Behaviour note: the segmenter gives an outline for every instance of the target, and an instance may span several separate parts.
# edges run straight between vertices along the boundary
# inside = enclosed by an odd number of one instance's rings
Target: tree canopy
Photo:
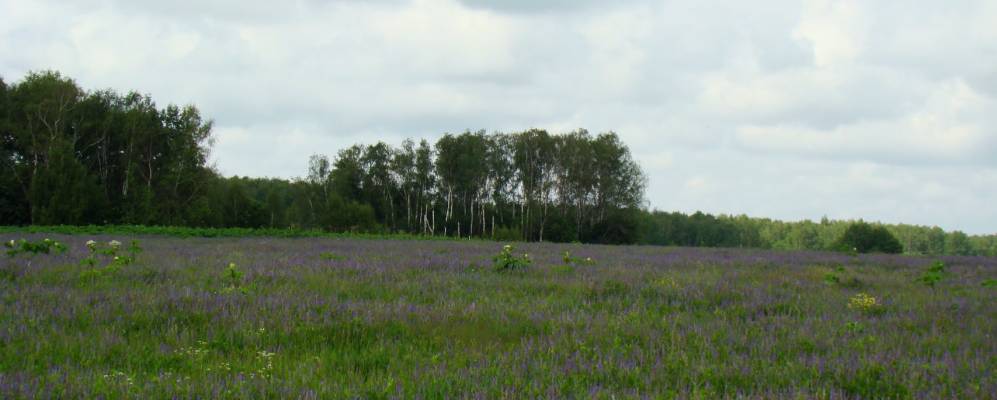
[[[886,253],[895,254],[903,252],[902,246],[896,237],[883,226],[874,226],[862,221],[858,221],[848,226],[844,233],[837,241],[835,246],[840,250],[849,251],[849,250],[861,253]]]

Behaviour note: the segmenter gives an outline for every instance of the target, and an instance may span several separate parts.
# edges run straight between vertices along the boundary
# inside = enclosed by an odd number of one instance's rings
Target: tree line
[[[817,221],[808,220],[793,222],[782,221],[765,218],[753,218],[743,215],[712,215],[699,212],[689,214],[678,212],[649,211],[643,218],[639,242],[645,244],[680,246],[725,247],[746,247],[788,250],[839,250],[839,241],[845,235],[848,228],[866,222],[850,220],[832,220],[824,217]],[[888,224],[874,223],[875,227],[883,228],[895,237],[901,246],[904,253],[931,255],[974,255],[997,256],[997,235],[969,235],[958,230],[947,232],[938,227],[933,227],[904,224]]]
[[[214,222],[219,226],[234,224],[261,227],[319,228],[336,231],[375,231],[459,237],[478,237],[511,240],[569,241],[615,243],[635,243],[646,181],[643,173],[615,132],[593,135],[584,130],[554,135],[538,128],[514,133],[467,132],[444,135],[435,142],[406,140],[396,147],[383,142],[354,145],[339,151],[333,158],[314,154],[309,160],[307,177],[298,180],[231,178],[221,185],[218,215],[229,218]]]
[[[203,119],[195,106],[158,108],[149,96],[133,92],[123,95],[110,90],[85,92],[71,79],[50,71],[33,73],[9,87],[0,80],[0,123],[4,193],[0,197],[2,224],[132,224],[189,226],[318,228],[336,231],[398,232],[459,237],[490,237],[512,239],[624,243],[636,241],[636,216],[642,204],[646,179],[626,146],[614,132],[593,135],[584,130],[557,135],[537,128],[513,133],[468,132],[445,135],[435,142],[406,140],[398,147],[383,142],[355,145],[339,151],[332,159],[323,155],[312,155],[304,180],[223,178],[206,164],[211,138],[211,122]]]
[[[87,224],[118,223],[180,225],[201,223],[192,210],[204,205],[207,185],[215,175],[206,165],[211,127],[194,106],[158,108],[149,96],[133,92],[123,95],[110,90],[85,92],[72,80],[54,72],[30,73],[20,82],[9,87],[0,79],[0,177],[0,218],[4,224]]]
[[[223,177],[207,164],[213,125],[193,106],[157,106],[150,96],[132,92],[123,95],[112,90],[84,91],[73,80],[54,71],[29,73],[23,80],[8,86],[0,77],[0,225],[106,224],[303,229],[486,238],[516,240],[803,249],[831,249],[850,221],[786,222],[736,216],[650,211],[643,205],[647,179],[625,144],[612,132],[593,134],[583,130],[557,134],[538,129],[507,133],[478,131],[444,135],[434,142],[406,140],[397,145],[382,142],[352,145],[332,155],[311,155],[305,177],[297,179]],[[996,236],[973,236],[926,227],[892,224],[886,227],[900,240],[906,252],[930,254],[997,254]]]

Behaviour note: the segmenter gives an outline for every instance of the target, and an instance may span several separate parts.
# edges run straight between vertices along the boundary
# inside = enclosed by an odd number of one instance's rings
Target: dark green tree
[[[845,232],[838,240],[835,247],[840,250],[845,251],[855,251],[861,253],[889,253],[894,254],[903,252],[902,246],[895,236],[882,226],[874,226],[863,221],[859,221],[850,225]]]

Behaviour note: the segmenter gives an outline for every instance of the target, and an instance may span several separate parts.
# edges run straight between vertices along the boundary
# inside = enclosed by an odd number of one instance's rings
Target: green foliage
[[[132,264],[136,261],[138,254],[143,251],[137,240],[132,240],[127,248],[122,249],[122,244],[116,240],[112,240],[106,243],[97,242],[93,240],[88,240],[85,244],[88,250],[88,254],[79,264],[90,267],[80,273],[80,281],[83,283],[92,283],[102,278],[116,275],[124,267]],[[106,264],[102,266],[98,266],[102,258]]]
[[[879,365],[871,364],[862,367],[852,375],[842,380],[841,385],[845,392],[852,396],[863,398],[892,399],[902,399],[911,397],[910,391],[904,384],[900,383],[895,373]]]
[[[165,226],[117,225],[92,225],[78,226],[61,225],[57,226],[30,226],[24,227],[0,226],[0,233],[52,233],[72,235],[152,235],[185,238],[218,238],[251,237],[298,238],[320,237],[325,238],[344,238],[374,240],[390,239],[397,240],[441,241],[453,240],[447,237],[405,234],[369,233],[341,233],[315,229],[282,229],[260,228],[200,228]]]
[[[691,214],[676,212],[649,211],[642,214],[639,239],[639,243],[673,246],[726,247],[753,247],[789,250],[834,250],[857,254],[855,247],[843,248],[838,241],[849,227],[859,221],[833,220],[786,222],[762,218],[752,218],[742,215],[722,215],[714,216],[698,212]],[[958,231],[946,232],[936,227],[918,226],[900,224],[896,225],[880,225],[899,240],[903,252],[910,254],[935,255],[978,255],[997,256],[997,235],[968,236]]]
[[[936,261],[916,280],[919,282],[934,289],[937,283],[943,279],[945,275],[945,264],[941,261]]]
[[[181,224],[190,220],[191,205],[202,199],[205,181],[212,173],[206,164],[211,124],[202,120],[196,108],[169,106],[159,110],[149,97],[133,93],[123,95],[110,91],[85,92],[71,79],[53,71],[31,72],[24,79],[7,89],[0,124],[4,132],[2,154],[5,179],[0,179],[2,191],[11,195],[0,196],[0,202],[14,202],[9,209],[27,211],[19,216],[0,215],[0,224],[81,224],[115,222]]]
[[[221,177],[206,165],[212,126],[194,107],[158,106],[150,97],[133,92],[122,95],[111,90],[87,92],[56,71],[32,72],[14,86],[0,85],[0,130],[4,134],[0,157],[5,173],[0,176],[0,225],[121,224],[232,228],[279,228],[358,233],[400,233],[521,240],[597,241],[605,243],[636,243],[636,214],[620,210],[634,210],[642,204],[646,179],[624,143],[611,131],[593,137],[583,130],[559,135],[536,129],[512,133],[465,132],[457,135],[446,134],[435,143],[407,140],[398,148],[383,142],[354,145],[339,151],[333,160],[319,154],[310,158],[307,179],[293,180]]]
[[[229,293],[236,292],[244,294],[248,293],[249,288],[243,284],[244,282],[245,272],[238,268],[234,262],[230,262],[224,271],[222,279],[225,284],[222,290],[222,293]]]
[[[81,260],[81,264],[93,267],[98,263],[98,256],[107,260],[112,264],[119,266],[124,266],[132,264],[137,258],[138,254],[143,251],[137,240],[132,240],[127,248],[122,249],[122,243],[116,240],[112,240],[106,243],[97,242],[93,240],[88,240],[85,244],[89,252],[87,257]]]
[[[497,228],[494,234],[489,238],[495,241],[501,242],[520,241],[522,240],[522,235],[519,229],[502,227],[503,228]]]
[[[47,238],[34,242],[23,239],[16,241],[12,239],[4,243],[4,247],[7,249],[6,252],[9,257],[13,257],[19,254],[28,254],[32,255],[43,254],[49,254],[53,252],[58,253],[64,253],[67,249],[65,245],[57,241],[56,241]]]
[[[860,253],[888,253],[897,254],[903,251],[902,246],[893,234],[888,231],[884,226],[874,226],[862,221],[858,221],[850,225],[839,239],[836,241],[835,248],[841,251],[854,251]]]
[[[500,253],[493,258],[494,269],[501,272],[521,270],[527,268],[532,262],[528,254],[524,254],[521,256],[517,256],[513,254],[513,245],[504,245]]]
[[[851,334],[862,334],[865,330],[865,326],[861,322],[855,321],[850,321],[846,323],[845,328],[846,331]]]

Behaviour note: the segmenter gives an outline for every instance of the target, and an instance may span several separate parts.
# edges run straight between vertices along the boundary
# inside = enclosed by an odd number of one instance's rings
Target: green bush
[[[893,234],[888,231],[884,226],[874,226],[863,221],[859,221],[849,226],[844,233],[835,243],[835,250],[842,251],[852,251],[860,253],[879,253],[898,254],[903,251],[903,247]]]
[[[520,257],[515,256],[513,253],[513,247],[510,245],[505,245],[500,253],[493,258],[495,271],[508,271],[519,270],[527,268],[532,262],[528,254],[524,254]]]

